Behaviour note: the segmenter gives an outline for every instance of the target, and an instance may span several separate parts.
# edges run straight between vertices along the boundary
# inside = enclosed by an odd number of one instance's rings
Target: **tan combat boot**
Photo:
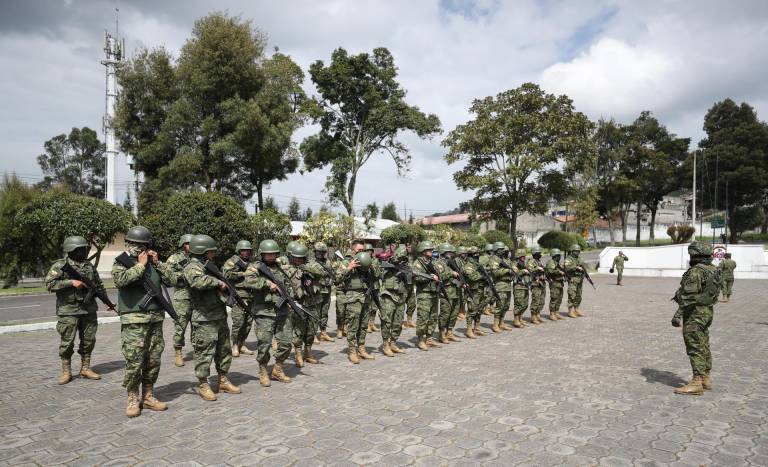
[[[358,356],[357,349],[354,345],[350,345],[348,351],[348,358],[351,363],[355,364],[359,364],[360,361]]]
[[[367,333],[371,333],[375,332],[374,327],[374,321],[373,319],[369,319],[367,329]]]
[[[698,375],[695,375],[688,384],[674,390],[674,394],[687,395],[699,395],[703,394],[704,390],[702,383],[702,377]]]
[[[475,334],[472,326],[468,324],[467,327],[466,332],[465,334],[467,338],[472,339],[476,339],[476,335]]]
[[[231,346],[231,353],[232,357],[238,357],[240,356],[239,345],[237,342],[233,342]]]
[[[503,332],[499,325],[501,320],[501,318],[494,317],[494,321],[492,327],[492,331],[495,333]]]
[[[365,345],[359,345],[357,351],[359,357],[363,359],[371,360],[375,359],[375,357],[368,353],[365,347]]]
[[[489,316],[493,315],[492,307],[488,306],[483,310],[483,315],[485,315]]]
[[[343,337],[343,331],[342,327],[340,327],[336,329],[336,338],[338,339],[342,339]]]
[[[413,321],[412,318],[413,317],[407,317],[405,325],[405,327],[410,328],[415,328],[416,326]]]
[[[249,349],[249,348],[245,346],[244,342],[241,342],[239,346],[239,350],[240,354],[245,355],[254,355],[254,352]]]
[[[291,378],[286,375],[283,370],[283,362],[276,362],[272,369],[271,376],[278,381],[285,383],[291,383]]]
[[[182,349],[180,348],[175,348],[175,353],[174,362],[175,366],[180,367],[181,367],[185,365],[182,353]]]
[[[452,330],[448,330],[446,333],[446,337],[449,341],[456,342],[461,342],[461,340],[459,338],[455,336]]]
[[[567,315],[568,317],[573,318],[577,318],[578,316],[575,311],[575,307],[569,307],[569,311]]]
[[[304,362],[302,352],[300,347],[295,347],[295,363],[298,368],[303,368],[304,366]]]
[[[167,404],[158,400],[153,393],[153,385],[149,384],[142,384],[142,391],[141,408],[146,409],[157,411],[163,411],[167,410]]]
[[[542,320],[540,319],[539,314],[532,315],[531,322],[536,325],[542,324]]]
[[[100,380],[101,376],[90,368],[90,357],[81,357],[81,363],[80,376],[87,379],[96,380]]]
[[[448,338],[447,337],[447,331],[440,330],[439,333],[439,342],[442,344],[449,344],[450,342]]]
[[[513,326],[516,328],[520,328],[524,327],[524,324],[522,322],[521,317],[516,315],[515,317],[514,315]]]
[[[313,364],[319,364],[319,362],[316,358],[312,356],[311,351],[311,346],[305,344],[304,348],[304,352],[303,356],[306,363]]]
[[[259,381],[261,386],[266,387],[270,387],[271,385],[268,368],[266,364],[259,364]]]
[[[574,311],[578,318],[579,317],[583,317],[585,316],[581,311],[579,308],[574,308]]]
[[[548,318],[551,321],[556,321],[559,319],[556,315],[556,312],[552,311],[551,311]]]
[[[702,385],[703,389],[707,390],[711,390],[713,386],[712,385],[711,373],[708,371],[703,375],[702,376]]]
[[[385,356],[390,357],[394,357],[394,353],[391,348],[390,344],[388,340],[384,340],[382,347],[382,352]]]
[[[57,381],[59,385],[63,385],[68,383],[72,380],[71,367],[71,360],[68,358],[62,358],[61,361],[62,367],[62,371]]]
[[[273,338],[271,345],[273,351],[277,351],[278,347],[278,343],[276,339]]]
[[[390,349],[395,353],[406,353],[405,351],[396,344],[395,340],[391,339],[390,342]]]
[[[217,397],[211,388],[208,382],[208,378],[198,378],[199,380],[198,393],[203,400],[210,401],[216,401]]]
[[[342,335],[343,337],[347,337],[347,329],[345,325],[342,329]]]
[[[442,347],[442,345],[435,341],[432,336],[428,336],[426,339],[426,343],[428,347],[433,347],[437,348]]]
[[[473,329],[475,335],[478,336],[484,336],[488,334],[480,328],[479,323],[476,322]]]
[[[130,418],[136,417],[141,414],[141,409],[139,399],[139,395],[138,388],[134,389],[128,389],[128,396],[127,401],[126,416]]]
[[[423,337],[419,337],[417,345],[417,348],[423,351],[427,351],[429,350],[427,345],[426,342],[426,338],[422,336]]]
[[[323,330],[320,334],[320,341],[331,342],[333,342],[333,339],[329,336],[325,330]]]
[[[460,321],[465,321],[466,319],[466,314],[464,312],[460,312],[457,316],[457,320]]]
[[[558,310],[555,315],[558,320],[565,320],[565,319],[559,312]]]
[[[224,392],[231,394],[241,394],[241,388],[233,384],[227,377],[226,374],[220,374],[218,377],[218,390]]]
[[[370,320],[372,324],[374,333],[375,332],[379,332],[380,330],[380,328],[376,325],[375,321],[375,317]]]

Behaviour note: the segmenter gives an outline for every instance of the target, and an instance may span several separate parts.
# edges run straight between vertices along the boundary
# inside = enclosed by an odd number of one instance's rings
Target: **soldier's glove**
[[[681,322],[680,318],[676,317],[673,317],[671,321],[672,326],[675,327],[681,327]]]

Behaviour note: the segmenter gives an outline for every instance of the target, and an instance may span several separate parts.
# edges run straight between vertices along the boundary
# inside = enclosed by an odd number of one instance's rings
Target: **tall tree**
[[[287,209],[286,214],[291,221],[297,221],[301,220],[301,207],[299,202],[296,197],[292,197]]]
[[[379,214],[380,209],[379,208],[375,202],[372,203],[369,203],[364,210],[364,216],[373,219],[377,219]]]
[[[396,222],[400,222],[400,219],[398,215],[396,206],[394,202],[390,202],[386,204],[382,207],[381,215],[382,219],[386,219],[391,220]]]
[[[54,137],[44,143],[45,153],[38,156],[37,161],[45,177],[38,185],[41,190],[47,191],[56,185],[61,186],[73,193],[103,199],[105,190],[105,175],[104,144],[100,142],[96,132],[87,127],[80,128],[73,128],[68,135],[62,134]]]
[[[449,150],[444,159],[449,163],[465,162],[464,167],[453,175],[459,189],[474,191],[473,207],[495,219],[510,219],[512,237],[516,239],[517,216],[523,213],[542,214],[547,210],[549,199],[564,199],[568,181],[594,168],[595,151],[591,136],[593,125],[585,115],[574,110],[572,102],[567,96],[547,94],[534,83],[525,83],[520,87],[481,99],[474,100],[470,108],[473,119],[451,131],[442,144]]]
[[[370,54],[349,55],[345,49],[339,48],[332,53],[331,63],[326,66],[320,59],[310,66],[310,76],[320,95],[314,97],[315,107],[314,119],[321,125],[319,133],[305,139],[300,147],[307,170],[314,170],[330,164],[331,170],[326,182],[326,190],[331,201],[342,204],[350,216],[354,214],[354,197],[359,171],[375,153],[385,153],[392,157],[399,175],[408,172],[411,156],[408,148],[397,139],[400,132],[410,130],[421,138],[428,138],[440,131],[440,121],[436,115],[422,113],[418,107],[409,105],[405,102],[405,92],[397,81],[397,70],[392,56],[386,48],[377,48]]]

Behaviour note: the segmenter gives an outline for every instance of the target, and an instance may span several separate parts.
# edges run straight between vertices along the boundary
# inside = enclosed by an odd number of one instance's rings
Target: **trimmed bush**
[[[588,246],[586,240],[580,235],[557,230],[553,230],[546,233],[538,239],[538,243],[542,248],[551,249],[556,248],[564,251],[568,251],[574,243],[578,243],[583,250],[587,249]]]

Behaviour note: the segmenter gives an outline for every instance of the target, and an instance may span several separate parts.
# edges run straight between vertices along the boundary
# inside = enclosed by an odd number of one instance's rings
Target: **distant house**
[[[366,241],[373,244],[375,247],[380,246],[381,238],[380,233],[386,228],[398,224],[398,222],[385,219],[377,219],[371,220],[370,228],[366,227],[364,217],[355,217],[355,237]],[[305,221],[291,221],[291,238],[298,239],[304,230]]]

